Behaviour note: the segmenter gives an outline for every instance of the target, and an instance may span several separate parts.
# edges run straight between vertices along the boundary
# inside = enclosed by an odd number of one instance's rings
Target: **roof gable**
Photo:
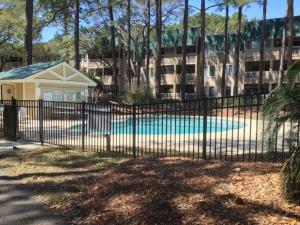
[[[41,72],[45,70],[61,63],[63,62],[61,61],[52,61],[48,62],[44,62],[38,63],[23,67],[13,69],[5,72],[1,72],[0,75],[0,80],[7,80],[24,79],[29,77],[33,75]]]

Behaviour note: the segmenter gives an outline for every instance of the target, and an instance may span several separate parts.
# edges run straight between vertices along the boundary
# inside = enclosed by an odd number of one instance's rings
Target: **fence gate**
[[[16,101],[11,101],[10,103],[6,104],[4,103],[2,107],[1,105],[1,112],[0,116],[1,122],[0,120],[1,125],[0,125],[2,132],[0,130],[0,132],[4,138],[8,139],[15,140],[17,139],[18,127],[18,117],[17,110]]]

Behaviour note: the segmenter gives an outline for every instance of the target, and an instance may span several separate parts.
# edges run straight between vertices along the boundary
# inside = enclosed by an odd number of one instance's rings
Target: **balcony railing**
[[[250,71],[245,73],[245,82],[248,83],[257,83],[259,80],[259,71]],[[277,80],[278,75],[278,71],[264,71],[263,74],[263,82],[276,82]]]

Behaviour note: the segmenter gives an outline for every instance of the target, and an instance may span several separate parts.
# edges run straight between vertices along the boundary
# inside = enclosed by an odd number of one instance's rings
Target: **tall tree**
[[[204,87],[204,75],[205,55],[205,16],[206,12],[205,5],[205,0],[201,0],[201,5],[200,32],[200,38],[198,38],[196,49],[197,55],[197,64],[196,69],[197,67],[196,76],[196,93],[197,97],[203,97],[205,96]]]
[[[288,21],[287,38],[287,64],[288,68],[293,62],[292,59],[293,45],[294,27],[294,2],[293,0],[289,0],[287,1],[288,7]]]
[[[156,86],[156,96],[159,100],[161,97],[161,66],[162,40],[162,0],[155,0],[156,6],[156,41],[157,45],[156,50],[155,70]]]
[[[80,42],[80,26],[80,17],[79,19],[80,13],[80,0],[76,0],[75,7],[75,27],[74,34],[75,38],[74,42],[75,52],[75,68],[78,70],[80,70],[80,46],[79,48]]]
[[[150,57],[151,52],[150,45],[150,41],[151,23],[151,4],[150,0],[147,0],[147,33],[146,44],[147,48],[146,61],[146,86],[147,92],[149,95],[150,91]]]
[[[282,41],[281,45],[280,60],[280,64],[278,78],[278,86],[280,87],[283,81],[284,77],[285,66],[286,60],[286,49],[287,31],[288,18],[289,12],[289,8],[287,4],[286,11],[286,15],[283,21]]]
[[[262,0],[263,12],[263,17],[261,23],[261,31],[260,48],[260,59],[259,74],[258,91],[260,94],[262,91],[263,73],[264,73],[265,67],[264,57],[266,32],[265,30],[266,24],[267,5],[267,0]]]
[[[108,7],[110,26],[111,39],[112,51],[112,56],[113,62],[112,67],[114,88],[113,89],[114,95],[117,95],[118,91],[118,85],[117,68],[116,50],[115,37],[115,29],[114,20],[113,5],[112,0],[108,0]]]
[[[127,0],[127,32],[128,36],[127,51],[127,75],[129,82],[129,86],[133,85],[132,84],[131,64],[131,0]]]
[[[33,0],[26,0],[26,8],[25,12],[26,16],[26,22],[25,41],[25,47],[26,61],[27,65],[31,65],[32,64],[32,60],[33,42]]]
[[[240,60],[240,53],[241,35],[242,15],[243,7],[244,5],[242,4],[238,6],[238,19],[237,34],[237,38],[235,50],[236,55],[235,56],[235,62],[234,79],[234,95],[238,95],[239,94],[238,85],[239,78]]]
[[[185,0],[184,8],[183,25],[182,44],[182,61],[181,80],[181,99],[184,100],[185,98],[185,88],[186,70],[186,60],[187,42],[187,35],[188,23],[188,19],[189,1],[187,0]]]
[[[228,40],[228,33],[229,15],[229,4],[228,0],[226,0],[224,1],[225,5],[225,18],[224,35],[224,52],[222,68],[221,88],[221,96],[223,97],[225,94],[225,89],[226,71],[227,59],[229,51],[228,50],[229,45]]]

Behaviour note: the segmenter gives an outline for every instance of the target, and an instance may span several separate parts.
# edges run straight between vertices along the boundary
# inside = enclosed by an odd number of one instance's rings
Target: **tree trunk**
[[[5,61],[4,57],[1,57],[0,62],[0,72],[2,72],[5,65]]]
[[[294,12],[293,14],[294,7],[293,0],[288,0],[288,22],[287,39],[287,65],[288,67],[293,63],[292,58],[293,49],[293,45],[294,27]]]
[[[116,68],[117,66],[116,57],[116,53],[115,36],[114,18],[113,11],[113,9],[111,0],[109,0],[108,5],[109,16],[110,24],[111,39],[112,45],[112,50],[113,66],[112,64],[114,86],[113,91],[115,96],[117,95],[118,91],[118,80]]]
[[[226,8],[225,9],[226,13],[225,18],[224,38],[224,54],[223,59],[222,72],[221,89],[221,97],[224,97],[225,95],[225,90],[226,72],[226,68],[228,52],[228,31],[229,13],[229,4],[226,4]]]
[[[235,72],[234,81],[234,95],[238,95],[239,94],[238,85],[239,78],[240,60],[240,51],[241,35],[241,31],[242,15],[243,5],[240,5],[238,9],[238,21],[237,36],[236,47],[235,51],[236,51],[235,69],[234,74]]]
[[[75,40],[75,68],[78,70],[80,70],[80,57],[79,44],[80,40],[79,33],[79,24],[80,6],[80,2],[81,1],[77,0],[76,1],[75,8],[76,6],[75,13],[75,30],[74,34]]]
[[[156,41],[157,45],[156,52],[155,73],[156,83],[156,96],[159,100],[161,97],[161,57],[162,39],[162,0],[155,0],[156,4]]]
[[[201,0],[201,21],[200,32],[200,36],[197,43],[197,64],[196,85],[196,93],[197,97],[201,97],[200,98],[205,96],[204,87],[204,75],[205,55],[205,0]]]
[[[68,21],[69,15],[68,6],[69,8],[67,1],[65,0],[64,3],[63,19],[63,24],[64,36],[67,36],[68,34]]]
[[[150,0],[147,0],[147,17],[148,15],[147,24],[147,50],[146,67],[146,84],[147,92],[149,95],[150,91],[150,70],[150,56],[151,52],[150,48],[150,44],[151,20],[151,7]]]
[[[128,39],[127,48],[128,46],[127,53],[127,75],[129,83],[129,86],[133,85],[132,84],[131,63],[131,0],[127,0],[127,25],[128,35]]]
[[[25,41],[25,47],[26,61],[27,65],[31,65],[32,64],[32,60],[33,42],[33,0],[26,0],[26,22]]]
[[[186,70],[186,60],[187,42],[187,38],[188,20],[188,11],[189,1],[187,0],[185,0],[184,14],[183,21],[183,26],[182,45],[182,61],[181,80],[181,99],[184,100],[185,100],[185,88]]]
[[[285,68],[285,64],[286,48],[287,29],[287,26],[289,10],[287,6],[286,13],[286,15],[284,19],[283,26],[282,43],[280,57],[280,65],[278,77],[278,86],[282,86],[281,85],[283,81]]]
[[[261,22],[261,31],[260,48],[260,61],[259,74],[258,89],[258,93],[262,93],[262,91],[263,75],[265,68],[264,56],[265,46],[265,30],[266,22],[267,4],[267,0],[263,0],[263,18]]]

